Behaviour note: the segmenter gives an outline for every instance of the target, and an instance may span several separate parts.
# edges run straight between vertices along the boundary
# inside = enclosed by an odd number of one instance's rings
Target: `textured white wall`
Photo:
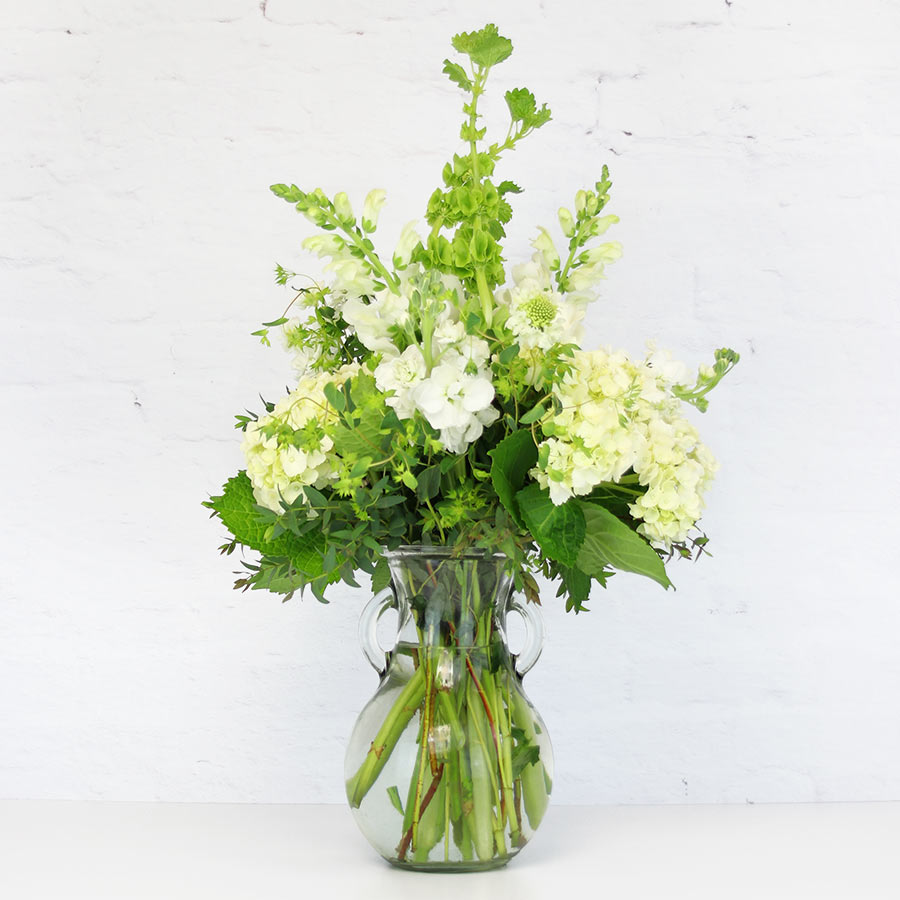
[[[3,420],[0,543],[0,796],[235,801],[342,801],[342,743],[376,681],[355,644],[356,616],[368,593],[345,590],[328,607],[230,591],[235,560],[216,556],[222,533],[199,503],[241,464],[231,415],[277,394],[290,375],[286,355],[260,347],[248,332],[280,312],[284,297],[270,281],[273,261],[309,267],[297,251],[310,226],[266,190],[276,180],[349,192],[358,202],[371,186],[390,191],[380,233],[390,246],[401,224],[420,213],[457,138],[459,96],[439,72],[453,32],[496,20],[517,51],[495,74],[492,110],[500,111],[502,90],[525,83],[553,108],[554,122],[516,151],[504,173],[524,185],[508,245],[510,260],[525,256],[532,231],[609,163],[626,257],[610,271],[606,300],[591,309],[593,340],[639,351],[651,335],[694,365],[725,343],[745,354],[699,424],[723,464],[705,520],[715,559],[674,567],[675,595],[623,575],[576,620],[546,596],[549,644],[526,686],[548,721],[557,751],[557,802],[681,802],[900,799],[900,609],[896,590],[898,260],[900,180],[900,6],[890,0],[688,0],[680,2],[360,2],[110,0],[4,3],[0,20],[0,414]]]

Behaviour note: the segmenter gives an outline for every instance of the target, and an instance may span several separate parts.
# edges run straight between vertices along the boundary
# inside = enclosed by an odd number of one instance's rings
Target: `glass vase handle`
[[[528,602],[524,603],[514,596],[508,605],[508,611],[520,613],[525,623],[525,644],[515,658],[516,671],[521,678],[532,668],[539,658],[543,649],[544,637],[544,626],[542,617],[536,605]]]
[[[381,617],[386,611],[397,607],[397,602],[392,587],[387,587],[373,596],[365,606],[360,616],[359,623],[359,639],[362,650],[367,659],[380,676],[384,675],[387,669],[390,654],[379,645],[377,634],[377,625]]]

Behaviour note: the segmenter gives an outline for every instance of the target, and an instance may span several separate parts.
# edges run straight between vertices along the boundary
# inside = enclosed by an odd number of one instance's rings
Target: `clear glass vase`
[[[475,552],[455,556],[449,549],[416,546],[387,553],[392,579],[391,586],[371,600],[360,617],[360,637],[364,652],[381,677],[379,688],[359,715],[347,748],[345,767],[347,796],[357,823],[374,848],[393,865],[419,870],[470,871],[502,867],[528,842],[545,814],[552,782],[552,752],[545,725],[522,689],[522,677],[539,657],[543,636],[540,614],[533,604],[521,604],[514,596],[505,556]],[[377,644],[376,628],[379,617],[391,607],[398,611],[398,640],[387,654]],[[514,657],[506,640],[506,616],[511,610],[523,615],[526,626],[525,647]]]

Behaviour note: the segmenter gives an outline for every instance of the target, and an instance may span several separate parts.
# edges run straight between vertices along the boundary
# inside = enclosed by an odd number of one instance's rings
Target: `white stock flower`
[[[385,403],[394,409],[400,419],[407,419],[414,415],[416,408],[412,395],[412,389],[426,377],[426,365],[420,349],[414,344],[404,350],[402,354],[384,359],[373,371],[377,387],[383,392],[394,391],[393,395],[385,398]]]
[[[481,435],[485,426],[494,422],[500,413],[492,406],[494,389],[488,372],[469,373],[465,371],[467,360],[460,354],[456,354],[435,367],[429,376],[411,388],[412,400],[432,427],[440,432],[440,441],[449,452],[462,453],[466,446]]]

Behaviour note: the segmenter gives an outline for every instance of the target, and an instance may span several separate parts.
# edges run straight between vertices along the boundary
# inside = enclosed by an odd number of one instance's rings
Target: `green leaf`
[[[599,576],[606,566],[643,575],[652,579],[665,588],[672,586],[659,555],[641,536],[603,507],[584,501],[577,501],[585,520],[586,531],[582,547],[577,557],[577,567],[588,575]]]
[[[510,513],[519,526],[523,524],[516,501],[516,495],[524,485],[527,479],[529,470],[537,463],[538,453],[532,433],[527,429],[521,429],[512,433],[502,440],[489,454],[492,458],[491,477],[494,489],[503,505]]]
[[[513,121],[528,121],[535,115],[536,109],[536,101],[533,94],[525,88],[517,88],[506,92],[505,99]]]
[[[500,195],[504,195],[507,193],[513,193],[517,194],[522,193],[523,189],[514,182],[508,180],[504,180],[499,185],[497,189]]]
[[[471,91],[472,84],[464,69],[458,64],[446,59],[444,62],[443,72],[456,84],[465,91]]]
[[[429,500],[437,494],[440,488],[441,472],[439,465],[433,465],[420,472],[417,476],[417,482],[416,493],[419,500],[424,501]]]
[[[254,497],[251,482],[243,469],[225,484],[222,495],[212,497],[204,505],[213,510],[238,542],[267,556],[288,558],[299,571],[314,577],[322,572],[321,551],[324,542],[321,536],[313,532],[300,536],[287,532],[272,541],[266,540],[265,535],[271,523],[271,512],[267,521],[262,519]]]
[[[476,65],[488,67],[500,63],[509,57],[513,49],[511,41],[498,33],[497,25],[488,24],[478,31],[458,34],[452,38],[452,45],[458,52],[468,55]]]
[[[498,359],[499,363],[504,366],[508,366],[520,353],[520,349],[518,344],[512,344],[499,353]]]
[[[513,780],[517,779],[525,768],[530,765],[538,763],[540,759],[540,750],[537,744],[531,742],[517,745],[512,753],[511,758],[512,776]]]
[[[561,566],[560,571],[562,582],[561,594],[566,593],[566,611],[572,611],[579,612],[588,610],[584,604],[590,599],[591,577],[576,567],[569,567]]]
[[[524,522],[545,554],[567,566],[575,566],[579,557],[579,551],[585,538],[586,523],[578,501],[570,500],[560,505],[553,504],[548,491],[533,483],[517,493],[516,498]]]
[[[373,593],[378,593],[386,588],[391,583],[391,575],[389,565],[384,557],[379,555],[374,571],[371,577],[371,586]]]
[[[394,785],[387,788],[387,794],[392,805],[401,816],[404,815],[404,811],[403,807],[397,786]]]
[[[530,410],[519,418],[520,424],[529,425],[537,421],[544,415],[549,397],[544,397]]]

